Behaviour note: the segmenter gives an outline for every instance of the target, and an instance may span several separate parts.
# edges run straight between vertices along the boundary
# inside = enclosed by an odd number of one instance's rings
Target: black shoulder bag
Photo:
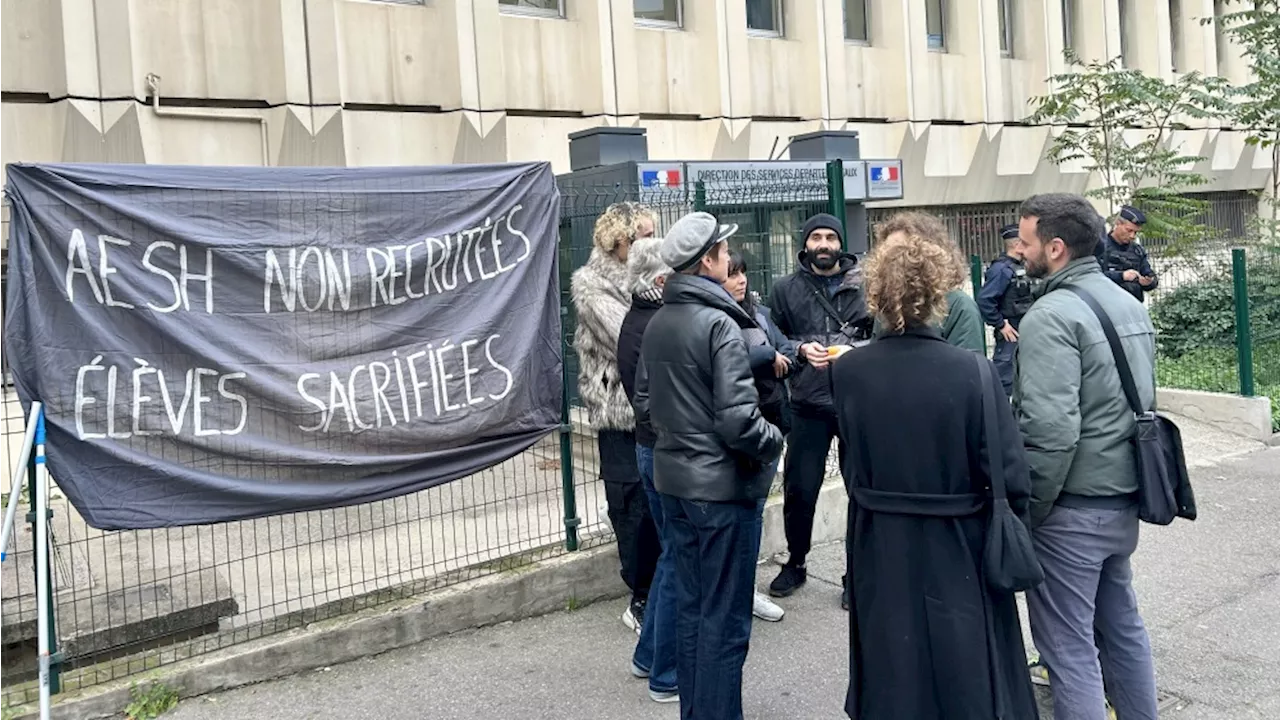
[[[1044,572],[1036,557],[1029,529],[1011,508],[1006,493],[1003,450],[997,415],[997,407],[1007,412],[1008,402],[996,390],[997,385],[990,362],[984,356],[974,355],[979,368],[984,423],[983,442],[988,463],[992,496],[990,520],[983,552],[983,573],[986,582],[991,589],[1001,593],[1015,593],[1032,589],[1044,581]]]
[[[1168,525],[1177,517],[1195,520],[1196,506],[1186,466],[1180,431],[1172,420],[1143,408],[1120,339],[1110,318],[1094,297],[1081,287],[1066,286],[1089,306],[1101,324],[1115,361],[1125,396],[1135,417],[1137,428],[1133,441],[1136,449],[1139,491],[1139,519],[1152,524]]]

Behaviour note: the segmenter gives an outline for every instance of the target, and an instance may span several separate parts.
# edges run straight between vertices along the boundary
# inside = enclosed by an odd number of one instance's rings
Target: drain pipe
[[[182,109],[162,108],[160,104],[160,85],[161,77],[153,73],[148,73],[145,78],[151,97],[151,107],[154,114],[159,117],[167,117],[193,119],[225,120],[241,122],[254,122],[259,124],[261,151],[264,166],[271,166],[269,149],[268,120],[264,115],[248,114],[202,112],[190,109]]]

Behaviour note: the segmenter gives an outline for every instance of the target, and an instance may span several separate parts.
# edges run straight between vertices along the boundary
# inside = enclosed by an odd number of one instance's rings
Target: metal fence
[[[742,227],[732,244],[749,259],[752,287],[767,295],[774,279],[793,270],[798,229],[808,214],[844,210],[831,205],[827,178],[781,187],[700,187],[692,192],[635,188],[566,188],[563,193],[559,251],[565,355],[565,429],[505,463],[460,480],[408,496],[356,506],[206,526],[136,531],[99,531],[87,526],[54,485],[51,530],[55,649],[59,654],[54,690],[69,691],[131,676],[248,641],[478,577],[510,570],[543,558],[608,542],[612,538],[598,466],[596,441],[577,402],[577,360],[572,351],[575,320],[569,290],[571,273],[589,258],[594,220],[614,201],[642,199],[659,214],[658,234],[690,209],[706,209]],[[3,707],[36,700],[35,541],[20,512],[3,572]],[[26,425],[11,383],[0,386],[0,442],[6,486]]]
[[[594,221],[613,201],[641,200],[658,213],[658,235],[686,211],[703,208],[742,228],[731,243],[748,259],[750,284],[767,299],[775,279],[793,271],[800,225],[813,212],[844,213],[838,171],[824,179],[778,187],[702,186],[688,190],[629,187],[563,187],[559,245],[565,356],[565,429],[505,463],[452,483],[403,497],[357,506],[207,526],[139,531],[99,531],[87,526],[54,488],[52,523],[55,636],[61,657],[57,679],[62,690],[72,690],[138,674],[216,650],[463,581],[516,568],[546,557],[610,541],[595,439],[577,402],[577,360],[572,349],[576,319],[569,292],[571,274],[590,256]],[[19,522],[3,565],[3,706],[35,700],[35,568],[31,525]],[[1001,251],[997,228],[1016,219],[1016,203],[948,208],[918,208],[939,213],[964,249],[989,260]],[[1280,384],[1278,319],[1254,307],[1254,374],[1259,389],[1273,393]],[[12,385],[0,387],[0,445],[6,484],[25,424]],[[1227,261],[1213,253],[1185,277],[1168,267],[1161,294],[1219,277]],[[1280,277],[1280,260],[1250,254],[1252,278]],[[1205,362],[1216,388],[1230,386],[1231,364]],[[899,209],[873,208],[867,213],[871,225]],[[1185,372],[1183,384],[1213,384]],[[1168,354],[1162,354],[1162,372],[1172,372]],[[1257,285],[1265,296],[1277,286],[1263,282]]]
[[[1274,427],[1280,432],[1280,247],[1257,244],[1242,248],[1216,244],[1196,249],[1194,253],[1155,258],[1154,266],[1160,276],[1159,288],[1149,294],[1148,302],[1157,331],[1157,375],[1160,386],[1271,397]]]

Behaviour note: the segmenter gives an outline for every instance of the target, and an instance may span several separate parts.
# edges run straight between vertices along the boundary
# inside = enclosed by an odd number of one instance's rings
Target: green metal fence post
[[[564,504],[565,548],[569,551],[576,551],[579,547],[578,529],[581,523],[576,510],[576,488],[574,474],[572,444],[573,427],[570,412],[570,388],[567,358],[568,350],[568,342],[562,331],[562,424],[560,428],[560,459]],[[562,306],[561,311],[562,326],[567,319],[568,308]]]
[[[1250,324],[1246,254],[1244,248],[1234,248],[1232,252],[1232,269],[1239,385],[1241,396],[1251,396],[1255,395],[1252,349],[1252,336]]]
[[[977,254],[971,254],[970,259],[970,266],[973,296],[976,298],[982,286],[982,262],[981,257]],[[984,354],[988,351],[986,332],[982,332],[982,338]]]
[[[706,188],[703,181],[697,181],[695,184],[694,199],[693,203],[694,211],[701,212],[707,212]]]
[[[844,234],[848,234],[847,225],[844,184],[843,161],[838,159],[827,162],[827,177],[829,214],[837,218],[846,230]]]

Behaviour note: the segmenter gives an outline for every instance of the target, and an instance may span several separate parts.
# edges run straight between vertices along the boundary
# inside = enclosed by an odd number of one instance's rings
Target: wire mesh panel
[[[106,532],[89,527],[57,488],[59,477],[53,477],[51,536],[55,639],[62,654],[61,687],[66,691],[141,673],[173,662],[435,588],[503,571],[564,551],[564,498],[560,439],[553,433],[516,457],[465,478],[418,493],[362,505],[221,524],[168,529]],[[36,592],[32,530],[23,520],[31,504],[24,499],[1,572],[3,613],[3,707],[36,699]],[[0,445],[4,495],[24,433],[23,411],[7,374],[0,392]],[[594,507],[584,506],[576,513],[588,524],[600,524]],[[46,398],[53,403],[72,404],[67,398]]]
[[[1147,294],[1147,304],[1157,331],[1157,372],[1158,386],[1232,393],[1239,392],[1239,383],[1231,275],[1231,247],[1216,243],[1184,255],[1151,255],[1152,266],[1159,278],[1159,287]]]
[[[439,587],[515,568],[564,550],[559,444],[553,435],[509,461],[453,483],[398,498],[355,506],[214,525],[138,531],[101,531],[88,527],[55,488],[51,502],[57,639],[65,657],[61,686],[70,690],[143,672],[175,661]],[[4,703],[28,703],[36,697],[34,587],[29,526],[23,523],[16,529],[18,556],[4,561]],[[4,441],[11,450],[21,441],[22,424],[12,388],[5,388]],[[583,508],[587,522],[596,522],[593,508]]]

